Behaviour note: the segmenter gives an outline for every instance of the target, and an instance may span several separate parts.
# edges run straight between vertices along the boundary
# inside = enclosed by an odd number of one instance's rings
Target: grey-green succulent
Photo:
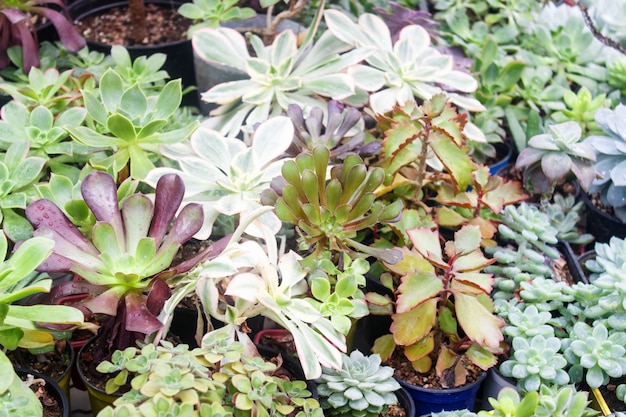
[[[585,141],[596,151],[596,161],[594,166],[600,176],[593,181],[588,191],[589,194],[599,193],[602,203],[607,206],[613,208],[616,216],[623,221],[626,221],[626,106],[619,103],[615,109],[599,109],[595,114],[595,121],[607,135],[596,135],[588,137]]]
[[[552,225],[558,230],[557,236],[560,240],[568,242],[572,244],[584,245],[593,241],[593,236],[589,233],[581,233],[582,227],[582,219],[583,201],[577,201],[575,195],[570,195],[564,196],[559,193],[554,193],[552,202],[541,206],[540,209],[546,213],[549,217]]]
[[[499,370],[504,376],[516,378],[518,389],[526,391],[537,391],[542,384],[553,384],[564,385],[570,383],[570,378],[565,370],[568,362],[560,351],[561,347],[561,342],[559,338],[553,336],[547,337],[536,335],[529,339],[519,336],[513,338],[512,347],[513,352],[512,357],[501,364]]]
[[[327,416],[375,417],[386,411],[390,405],[396,404],[398,400],[394,392],[400,389],[400,385],[393,377],[394,369],[388,366],[382,366],[380,357],[377,353],[367,356],[355,349],[349,356],[343,355],[342,369],[333,369],[324,367],[320,378],[316,380],[318,392],[321,399],[321,404]]]
[[[510,337],[523,337],[529,339],[537,334],[546,337],[554,336],[554,328],[549,324],[552,318],[551,312],[545,311],[539,311],[535,305],[528,305],[520,304],[509,309],[506,319],[507,324],[503,330],[503,334]]]

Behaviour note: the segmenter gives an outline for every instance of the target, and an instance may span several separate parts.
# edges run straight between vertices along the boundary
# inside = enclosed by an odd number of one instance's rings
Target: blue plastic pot
[[[434,412],[449,411],[464,409],[473,410],[477,394],[480,387],[487,374],[485,371],[480,378],[472,383],[457,388],[445,389],[439,389],[425,388],[411,384],[399,379],[397,379],[401,386],[406,389],[413,399],[415,404],[416,414],[418,416]]]

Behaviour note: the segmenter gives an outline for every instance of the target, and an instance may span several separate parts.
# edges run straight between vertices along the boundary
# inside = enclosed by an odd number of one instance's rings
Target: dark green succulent
[[[399,252],[392,250],[383,250],[369,247],[357,241],[357,233],[383,222],[391,222],[398,218],[403,206],[400,200],[388,205],[376,199],[375,191],[383,183],[384,171],[380,168],[368,168],[361,158],[354,154],[347,155],[343,163],[329,167],[330,151],[326,146],[318,145],[312,151],[303,153],[294,160],[286,161],[282,168],[282,177],[273,182],[271,191],[265,195],[264,202],[268,204],[275,204],[277,214],[281,220],[296,225],[301,241],[302,249],[312,249],[316,255],[327,249],[336,252],[352,253],[357,252],[379,257],[390,263],[399,261]]]

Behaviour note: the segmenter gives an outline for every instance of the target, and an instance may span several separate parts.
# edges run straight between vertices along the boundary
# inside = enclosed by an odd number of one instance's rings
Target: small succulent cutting
[[[88,240],[51,200],[41,199],[30,204],[26,210],[26,216],[35,228],[34,235],[47,237],[55,241],[53,253],[37,270],[49,272],[71,272],[81,277],[83,281],[65,283],[55,287],[54,296],[88,292],[94,295],[82,303],[85,314],[100,313],[110,316],[109,321],[101,326],[100,353],[94,352],[96,362],[110,356],[113,350],[133,345],[137,335],[150,334],[163,325],[156,317],[170,292],[164,279],[193,266],[193,260],[169,269],[179,247],[198,231],[203,221],[202,209],[198,205],[188,204],[177,214],[184,192],[184,187],[180,178],[174,175],[164,176],[157,185],[154,203],[146,196],[138,193],[130,196],[123,201],[120,209],[115,182],[109,174],[101,171],[93,171],[86,176],[81,185],[82,197],[97,221]]]
[[[356,349],[348,356],[343,354],[342,369],[323,368],[321,377],[316,380],[318,392],[321,399],[321,405],[327,416],[375,417],[386,412],[389,406],[397,403],[397,398],[394,392],[400,389],[400,385],[393,377],[394,372],[393,368],[381,365],[381,357],[376,354],[366,356]]]

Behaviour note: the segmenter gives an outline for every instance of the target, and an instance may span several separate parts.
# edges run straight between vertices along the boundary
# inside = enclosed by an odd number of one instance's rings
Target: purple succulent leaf
[[[220,255],[227,247],[230,241],[232,234],[230,234],[218,240],[209,247],[202,250],[192,257],[156,275],[155,274],[155,279],[166,280],[177,275],[182,274],[187,272],[203,261],[213,259]]]
[[[107,287],[93,284],[81,279],[77,279],[56,284],[54,284],[50,292],[46,294],[45,301],[48,304],[56,304],[65,297],[83,294],[97,295],[106,291]],[[75,307],[80,308],[80,304],[76,304]]]
[[[132,332],[132,331],[146,334],[150,334],[160,329],[163,325],[154,314],[149,311],[146,302],[146,296],[139,293],[131,293],[126,295],[125,299],[126,307],[126,318],[125,329]]]
[[[72,261],[64,257],[54,253],[51,253],[47,259],[38,266],[36,270],[40,272],[57,273],[61,273],[70,271],[73,265]],[[37,236],[40,234],[35,234],[33,235]]]
[[[78,33],[74,27],[72,22],[63,14],[55,10],[43,7],[33,9],[51,21],[55,28],[59,36],[61,42],[70,52],[79,52],[86,44],[85,38]]]
[[[150,231],[149,236],[155,239],[155,242],[158,247],[162,241],[183,199],[185,190],[184,183],[178,174],[166,174],[161,177],[157,183],[156,188],[154,215]]]
[[[185,206],[178,215],[167,237],[159,249],[158,252],[171,245],[180,245],[186,242],[195,234],[199,231],[202,226],[204,219],[203,210],[201,205],[197,203],[190,203]]]
[[[98,251],[93,245],[66,216],[60,208],[51,201],[46,199],[40,199],[28,205],[25,211],[26,217],[35,229],[42,230],[47,229],[51,229],[57,232],[74,245],[84,251],[93,255],[98,255]]]
[[[42,265],[46,264],[50,259],[54,255],[64,258],[56,260],[48,267],[56,266],[61,267],[66,267],[66,259],[70,264],[70,268],[61,270],[57,269],[48,272],[64,272],[75,271],[77,266],[81,266],[86,269],[91,270],[97,270],[102,266],[102,262],[98,256],[97,248],[93,247],[95,251],[96,255],[84,250],[83,248],[77,246],[72,242],[68,240],[56,230],[47,229],[38,229],[33,232],[33,236],[41,236],[49,238],[55,241],[54,252]]]
[[[117,195],[117,188],[114,180],[108,173],[101,171],[91,171],[84,179],[81,185],[81,191],[84,201],[91,210],[97,220],[111,224],[115,232],[120,248],[125,249],[125,241],[124,228]]]
[[[155,316],[159,314],[163,308],[164,304],[170,297],[172,293],[171,289],[168,284],[161,280],[155,280],[150,291],[146,300],[146,305],[149,312]]]
[[[104,314],[114,316],[117,314],[117,307],[119,302],[124,294],[125,290],[123,287],[116,286],[109,289],[93,298],[83,302],[83,306],[93,313],[96,314]]]
[[[29,70],[34,67],[39,67],[40,63],[38,55],[38,46],[33,34],[26,23],[23,21],[16,24],[16,27],[19,34],[19,38],[21,41],[23,66],[25,74],[31,71]]]

